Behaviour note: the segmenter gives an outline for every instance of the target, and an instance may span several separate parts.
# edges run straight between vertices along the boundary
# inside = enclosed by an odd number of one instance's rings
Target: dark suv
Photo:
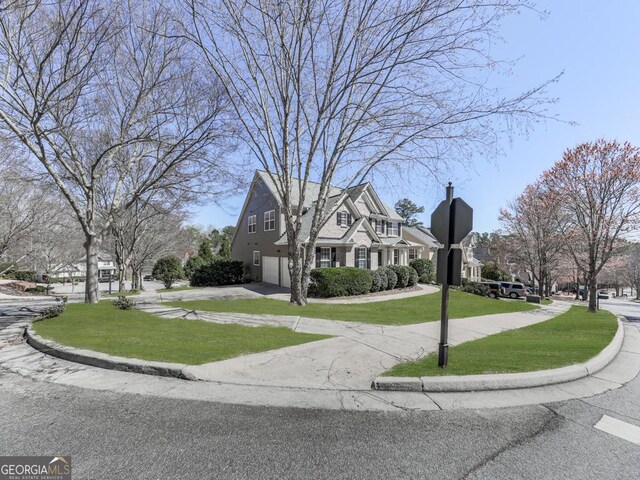
[[[502,286],[499,282],[483,282],[483,286],[484,285],[489,288],[489,292],[487,294],[488,297],[493,298],[498,298],[502,296],[504,296],[504,290]]]
[[[527,293],[526,288],[522,283],[504,282],[500,282],[504,290],[503,296],[513,298],[511,299],[516,299],[520,297],[526,297]]]

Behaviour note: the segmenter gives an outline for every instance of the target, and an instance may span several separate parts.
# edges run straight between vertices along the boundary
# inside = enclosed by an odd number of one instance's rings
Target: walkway
[[[267,325],[288,327],[297,332],[332,335],[336,338],[260,353],[252,354],[197,366],[191,366],[186,369],[201,380],[247,385],[334,390],[370,390],[373,379],[398,363],[416,359],[437,350],[440,328],[439,321],[405,326],[391,326],[287,316],[237,314],[194,311],[160,305],[143,305],[141,309],[166,318],[197,319],[217,323],[232,323],[253,326]],[[569,305],[559,302],[532,311],[490,315],[450,320],[449,340],[451,346],[507,330],[522,327],[546,320],[568,309]]]

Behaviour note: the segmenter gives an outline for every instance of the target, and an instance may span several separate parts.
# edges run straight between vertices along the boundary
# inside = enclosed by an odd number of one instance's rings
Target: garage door
[[[288,265],[288,259],[285,257],[281,257],[280,260],[282,279],[282,281],[281,286],[285,287],[290,288],[291,284],[290,279],[290,275]]]
[[[262,256],[262,278],[265,283],[279,284],[279,268],[278,257]]]

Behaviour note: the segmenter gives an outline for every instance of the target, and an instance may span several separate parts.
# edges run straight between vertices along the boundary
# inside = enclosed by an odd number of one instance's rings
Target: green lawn
[[[171,289],[166,289],[166,288],[155,290],[158,292],[162,293],[173,292],[177,292],[181,291],[199,289],[203,287],[194,287],[187,285],[185,285],[183,286],[172,287]]]
[[[526,327],[504,332],[449,348],[448,366],[444,368],[437,368],[437,353],[433,353],[417,361],[399,364],[383,375],[389,376],[418,377],[422,376],[461,375],[523,372],[556,368],[586,361],[597,354],[610,343],[617,329],[616,317],[603,309],[596,313],[589,313],[585,307],[572,306],[570,310],[549,320]]]
[[[32,325],[38,334],[62,344],[125,357],[196,365],[226,359],[244,354],[260,352],[330,338],[323,335],[297,333],[285,327],[252,327],[179,319],[163,319],[138,310],[119,311],[109,302],[102,302],[94,305],[84,304],[69,304],[63,314],[58,317],[37,322]]]
[[[303,307],[292,305],[284,301],[264,298],[254,299],[176,301],[166,303],[169,305],[193,310],[255,314],[289,315],[387,325],[405,325],[440,320],[440,292],[403,299],[357,304],[309,304]],[[450,318],[458,318],[491,314],[523,311],[537,308],[536,306],[522,302],[496,300],[456,291],[450,291],[449,314]]]

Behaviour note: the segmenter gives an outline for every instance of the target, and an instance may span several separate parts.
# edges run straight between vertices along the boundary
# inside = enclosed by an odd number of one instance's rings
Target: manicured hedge
[[[366,294],[372,290],[373,282],[372,274],[369,270],[354,268],[356,267],[337,267],[335,268],[321,268],[313,269],[310,274],[311,285],[309,291],[315,295],[323,298]]]
[[[415,269],[419,277],[425,274],[434,274],[434,267],[432,261],[427,259],[419,258],[410,261],[409,266]]]
[[[239,284],[244,283],[244,264],[242,261],[226,259],[218,259],[208,264],[200,266],[193,271],[190,281],[190,286],[200,287],[226,285]]]
[[[410,274],[409,267],[405,266],[396,265],[392,265],[388,267],[395,272],[397,276],[397,283],[395,288],[404,288],[408,286]]]
[[[415,269],[411,267],[407,267],[409,270],[409,277],[408,286],[414,286],[418,283],[419,277],[418,273]]]
[[[396,273],[389,267],[384,267],[377,270],[382,274],[386,275],[387,279],[387,283],[386,290],[390,290],[396,287],[396,285],[398,282],[398,278]]]
[[[372,282],[373,282],[371,291],[374,292],[383,291],[387,289],[388,281],[386,273],[382,272],[378,269],[371,272],[372,278]]]

